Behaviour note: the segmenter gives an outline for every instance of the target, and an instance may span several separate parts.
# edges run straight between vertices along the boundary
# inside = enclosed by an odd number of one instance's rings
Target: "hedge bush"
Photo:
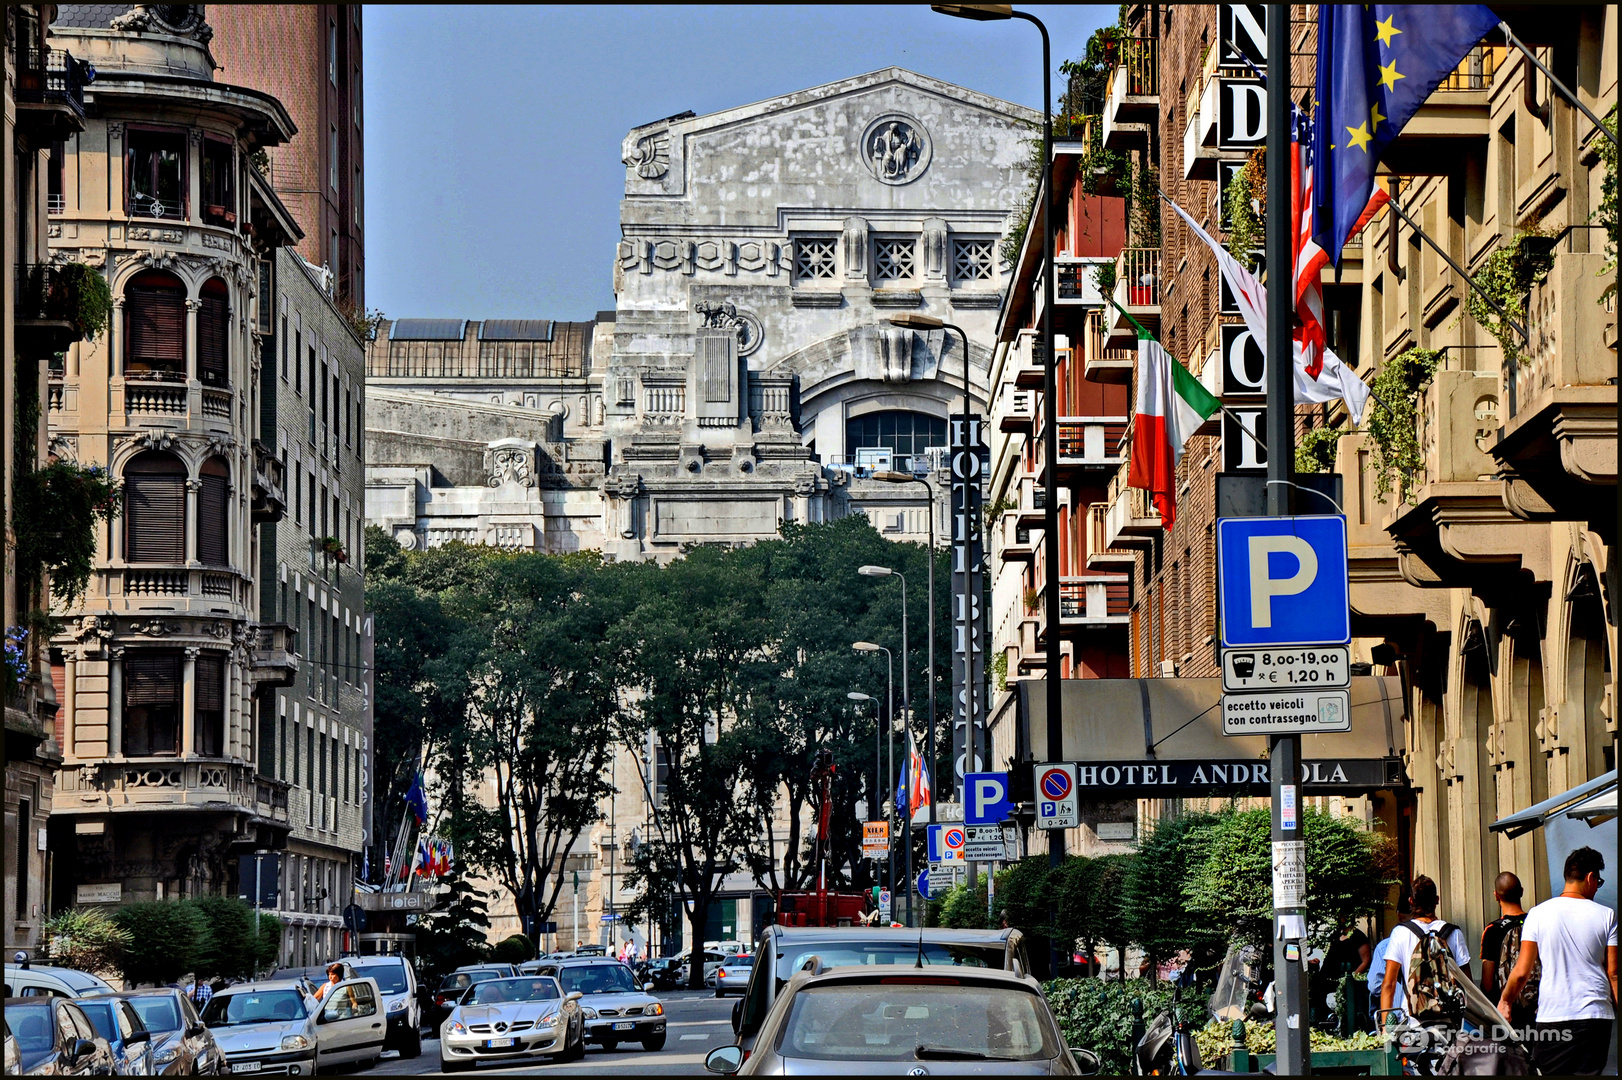
[[[186,974],[198,972],[207,942],[208,924],[203,914],[195,905],[174,901],[154,901],[124,905],[114,915],[114,922],[130,936],[122,965],[123,976],[133,985],[145,984],[162,985],[176,981]]]
[[[1170,985],[1135,979],[1123,982],[1093,979],[1061,979],[1044,983],[1044,990],[1068,1047],[1093,1050],[1101,1061],[1100,1075],[1125,1075],[1131,1072],[1134,1019],[1132,1001],[1142,1002],[1142,1015],[1147,1022],[1169,1005],[1173,992]]]
[[[491,959],[498,963],[520,964],[536,958],[536,948],[528,937],[521,933],[516,933],[497,943],[492,949]]]

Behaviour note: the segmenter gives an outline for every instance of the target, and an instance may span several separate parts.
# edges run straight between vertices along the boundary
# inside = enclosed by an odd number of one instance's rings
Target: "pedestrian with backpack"
[[[1541,965],[1533,1055],[1536,1066],[1542,1074],[1597,1075],[1604,1069],[1611,1044],[1618,990],[1618,938],[1616,912],[1592,899],[1603,884],[1604,857],[1594,849],[1585,846],[1569,853],[1564,866],[1564,891],[1558,896],[1533,907],[1522,926],[1520,952],[1498,1002],[1499,1013],[1512,1020],[1513,1005],[1536,968]]]
[[[1466,938],[1461,929],[1437,917],[1439,894],[1435,881],[1421,874],[1414,881],[1409,893],[1411,917],[1398,924],[1390,935],[1385,956],[1385,971],[1381,989],[1381,1015],[1389,1024],[1397,1010],[1422,1023],[1448,1019],[1448,979],[1442,959],[1449,953],[1468,980],[1471,960]]]
[[[1523,885],[1514,873],[1506,871],[1499,874],[1495,882],[1494,895],[1500,907],[1501,917],[1484,928],[1481,940],[1480,954],[1482,965],[1481,988],[1491,1001],[1499,1001],[1504,984],[1514,967],[1520,951],[1526,913],[1521,904]],[[1511,1026],[1519,1033],[1535,1020],[1539,987],[1537,967],[1513,1003],[1510,1018]]]

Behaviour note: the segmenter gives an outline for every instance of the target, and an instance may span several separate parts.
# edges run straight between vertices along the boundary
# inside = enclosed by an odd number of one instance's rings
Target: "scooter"
[[[1229,1071],[1202,1067],[1192,1024],[1184,1011],[1195,1006],[1182,1003],[1181,994],[1187,982],[1180,976],[1174,985],[1173,998],[1167,1009],[1156,1016],[1147,1026],[1135,1049],[1133,1060],[1133,1075],[1170,1075],[1207,1076],[1242,1075]],[[1263,1072],[1273,1072],[1272,1066],[1268,1066]]]

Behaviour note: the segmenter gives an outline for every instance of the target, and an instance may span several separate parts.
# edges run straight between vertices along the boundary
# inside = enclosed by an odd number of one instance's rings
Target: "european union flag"
[[[1345,240],[1371,197],[1379,157],[1429,96],[1471,50],[1501,20],[1484,5],[1372,5],[1320,4],[1313,158],[1317,164],[1313,238],[1337,266]]]
[[[405,797],[406,805],[412,812],[419,825],[425,823],[429,814],[424,785],[423,773],[419,772],[415,777],[413,782]]]

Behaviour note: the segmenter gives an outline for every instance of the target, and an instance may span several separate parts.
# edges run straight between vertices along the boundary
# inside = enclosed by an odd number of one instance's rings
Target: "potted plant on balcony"
[[[19,579],[34,583],[44,571],[50,572],[52,600],[70,608],[84,595],[94,565],[97,523],[117,517],[122,507],[122,485],[100,467],[57,461],[22,477],[14,494],[12,525],[16,538],[14,548]]]
[[[1407,502],[1416,483],[1421,482],[1424,462],[1417,431],[1418,397],[1442,361],[1441,352],[1413,347],[1382,364],[1371,386],[1371,394],[1385,406],[1370,412],[1367,422],[1369,436],[1375,447],[1376,498],[1383,503],[1387,494],[1393,491],[1393,476],[1399,501]]]
[[[335,559],[340,564],[348,563],[348,555],[339,539],[332,536],[326,536],[319,541],[318,548],[324,554]]]

